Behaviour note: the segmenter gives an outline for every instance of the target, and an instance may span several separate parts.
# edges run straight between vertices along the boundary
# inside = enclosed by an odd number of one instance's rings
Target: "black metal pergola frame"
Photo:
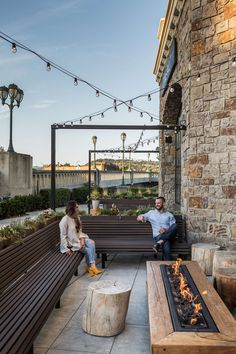
[[[159,125],[87,125],[67,124],[63,124],[55,124],[51,125],[51,207],[54,211],[56,207],[56,192],[55,194],[56,186],[56,130],[62,129],[71,130],[77,129],[80,130],[169,130],[177,132],[181,130],[186,130],[186,125],[171,125],[167,124]]]
[[[159,147],[155,150],[135,150],[133,151],[129,149],[123,151],[123,149],[121,150],[110,149],[100,150],[89,150],[89,179],[88,184],[89,182],[88,198],[89,200],[88,205],[88,209],[90,212],[90,203],[91,185],[91,154],[95,152],[98,153],[136,153],[159,153],[160,151]]]

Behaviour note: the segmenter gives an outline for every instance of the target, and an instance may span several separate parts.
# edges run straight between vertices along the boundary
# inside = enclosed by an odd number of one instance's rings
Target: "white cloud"
[[[40,109],[44,109],[49,107],[56,103],[56,100],[50,100],[44,99],[46,100],[42,100],[38,103],[32,105],[31,108]]]

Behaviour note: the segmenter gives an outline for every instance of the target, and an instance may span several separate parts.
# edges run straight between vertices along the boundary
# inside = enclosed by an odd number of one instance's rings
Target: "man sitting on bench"
[[[153,249],[156,253],[162,249],[163,253],[163,260],[172,260],[170,249],[170,243],[175,237],[177,229],[176,221],[173,215],[164,208],[165,201],[165,197],[157,197],[155,201],[155,209],[151,210],[144,214],[139,215],[137,218],[138,221],[144,222],[149,221],[152,227],[153,237],[155,243]]]

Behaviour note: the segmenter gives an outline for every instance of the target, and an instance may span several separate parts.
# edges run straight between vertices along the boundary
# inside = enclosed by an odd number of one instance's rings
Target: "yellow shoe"
[[[103,271],[95,266],[93,269],[95,275],[101,274]]]
[[[89,267],[87,271],[89,276],[92,277],[96,274],[95,273],[94,268]]]

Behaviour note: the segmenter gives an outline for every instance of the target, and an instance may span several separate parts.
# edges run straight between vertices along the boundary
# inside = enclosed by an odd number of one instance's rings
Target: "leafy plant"
[[[93,189],[90,194],[91,199],[94,200],[99,200],[101,197],[101,193],[98,188],[93,188]]]

